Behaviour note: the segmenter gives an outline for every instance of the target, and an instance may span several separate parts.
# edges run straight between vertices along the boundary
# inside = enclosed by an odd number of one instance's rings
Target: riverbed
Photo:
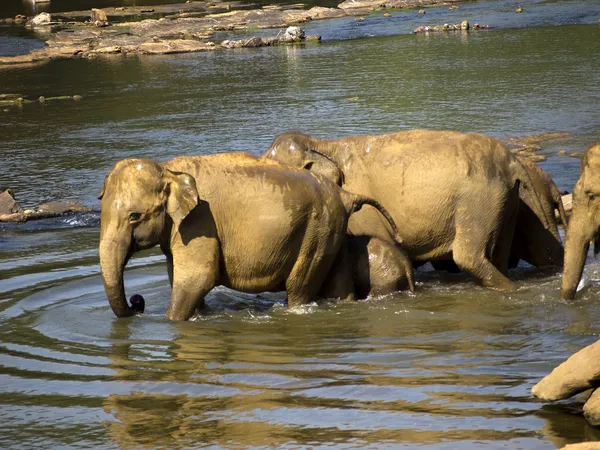
[[[163,317],[171,294],[162,255],[154,249],[132,259],[126,274],[127,294],[142,293],[148,304],[145,315],[117,321],[108,305],[100,280],[98,260],[98,216],[95,212],[36,222],[0,225],[0,448],[246,448],[555,449],[572,442],[600,439],[600,432],[586,425],[577,398],[552,405],[532,399],[530,388],[572,353],[597,340],[600,329],[600,266],[590,256],[583,289],[572,303],[559,299],[560,273],[521,266],[510,273],[520,290],[505,295],[480,288],[468,275],[437,274],[426,267],[417,273],[417,291],[352,303],[327,302],[294,310],[283,308],[281,294],[249,295],[218,288],[209,295],[207,310],[189,323],[167,323]],[[59,61],[38,67],[0,71],[0,90],[32,98],[82,95],[81,101],[64,100],[0,107],[0,188],[11,186],[24,207],[48,200],[76,200],[98,210],[101,180],[117,160],[127,157],[165,158],[241,150],[260,155],[279,132],[294,128],[323,138],[392,131],[418,127],[482,132],[500,138],[558,132],[571,135],[542,143],[543,166],[561,189],[571,190],[578,177],[580,158],[569,156],[600,140],[600,2],[537,1],[525,4],[525,13],[515,14],[516,1],[462,3],[457,11],[431,7],[423,17],[412,10],[392,11],[392,18],[373,13],[359,23],[353,17],[303,24],[306,34],[322,34],[321,44],[172,55]],[[479,32],[419,35],[409,33],[419,25],[455,23],[464,19],[493,27]],[[38,45],[30,33],[11,34],[2,42]]]

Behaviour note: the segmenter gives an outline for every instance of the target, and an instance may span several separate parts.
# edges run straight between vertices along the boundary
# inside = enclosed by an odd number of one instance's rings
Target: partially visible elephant
[[[133,253],[159,245],[166,257],[172,294],[166,317],[170,320],[188,320],[204,303],[204,297],[214,286],[219,285],[246,292],[287,291],[290,307],[315,301],[318,296],[353,299],[354,291],[350,264],[347,258],[346,236],[348,216],[365,204],[373,205],[389,218],[389,214],[376,201],[346,192],[324,177],[242,153],[228,153],[198,157],[179,157],[164,163],[158,163],[148,159],[128,159],[117,162],[104,181],[101,194],[101,230],[99,250],[102,276],[106,293],[114,313],[119,317],[130,316],[136,311],[126,303],[123,276],[124,268]],[[392,219],[388,223],[390,234],[398,235]]]
[[[516,287],[507,277],[509,257],[519,205],[519,186],[528,187],[520,190],[532,206],[544,229],[550,229],[549,221],[522,163],[496,139],[480,134],[467,134],[453,131],[411,130],[386,135],[350,137],[332,140],[317,139],[298,132],[288,132],[277,136],[263,157],[279,160],[296,167],[302,167],[329,177],[351,191],[374,198],[387,208],[396,222],[401,226],[402,246],[414,263],[452,259],[462,269],[471,273],[485,286],[500,290],[512,290]],[[379,216],[365,210],[352,216],[349,222],[349,231],[355,235],[368,235],[392,242],[392,238]]]
[[[587,254],[590,246],[590,242],[594,241],[594,255],[600,251],[600,143],[594,143],[586,151],[581,162],[580,176],[573,190],[572,206],[571,215],[566,235],[564,259],[564,268],[562,278],[561,297],[565,299],[573,299],[583,271]]]
[[[371,295],[384,295],[408,288],[412,292],[414,292],[414,274],[412,265],[407,255],[395,244],[376,237],[363,235],[359,236],[349,236],[348,241],[349,256],[351,261],[356,296],[361,300]]]
[[[556,266],[562,266],[564,250],[559,233],[555,210],[557,208],[563,227],[567,227],[567,219],[560,192],[551,177],[534,162],[526,158],[517,157],[527,172],[531,181],[531,188],[535,191],[544,211],[545,217],[549,219],[547,224],[543,224],[535,210],[536,206],[524,191],[529,185],[523,184],[520,188],[520,196],[519,209],[511,253],[509,267],[516,267],[520,258],[537,267]]]

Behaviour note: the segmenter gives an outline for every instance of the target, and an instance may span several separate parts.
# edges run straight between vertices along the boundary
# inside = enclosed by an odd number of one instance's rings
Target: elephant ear
[[[108,176],[109,175],[105,176],[98,199],[101,200],[105,194],[108,177]]]
[[[175,227],[178,229],[182,222],[200,202],[196,185],[195,180],[191,175],[180,172],[172,172],[166,169],[166,188],[167,194],[166,211],[173,221]]]
[[[321,157],[319,158],[306,160],[303,168],[323,175],[339,186],[343,185],[345,181],[345,176],[343,171],[336,162],[326,155],[314,149],[309,150],[316,156]]]

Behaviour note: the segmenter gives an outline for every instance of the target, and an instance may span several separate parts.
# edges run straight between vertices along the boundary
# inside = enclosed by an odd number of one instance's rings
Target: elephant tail
[[[369,205],[377,209],[385,218],[394,232],[394,239],[398,244],[402,244],[403,242],[398,230],[396,223],[385,207],[375,199],[365,196],[355,194],[342,190],[343,195],[342,196],[346,210],[349,216],[355,212],[360,210],[363,205]]]
[[[411,263],[410,267],[407,268],[406,272],[407,280],[410,292],[412,293],[416,292],[415,291],[414,270]]]
[[[562,197],[557,187],[554,182],[551,182],[550,189],[558,210],[561,222],[565,231],[567,229],[568,221],[564,207],[563,200],[562,202]]]

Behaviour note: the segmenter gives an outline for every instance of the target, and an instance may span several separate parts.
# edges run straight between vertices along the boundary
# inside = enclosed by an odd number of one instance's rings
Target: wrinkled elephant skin
[[[370,136],[358,136],[332,140],[321,140],[296,132],[288,132],[277,137],[263,156],[321,173],[327,173],[349,191],[374,198],[387,208],[397,224],[403,239],[402,247],[414,263],[452,259],[462,269],[471,273],[485,286],[500,290],[512,290],[516,287],[507,277],[509,257],[519,205],[520,186],[531,184],[527,173],[518,159],[495,139],[481,134],[468,134],[451,131],[411,130],[386,135]],[[370,211],[361,211],[350,218],[349,231],[355,235],[367,235],[390,241],[390,235],[382,225],[381,218]],[[528,197],[546,230],[549,226],[538,198],[526,191]]]
[[[571,216],[567,230],[566,236],[564,260],[564,266],[561,289],[561,296],[565,299],[573,299],[583,271],[591,240],[594,242],[594,254],[598,253],[600,249],[598,242],[600,227],[600,143],[596,143],[587,149],[581,162],[580,176],[573,191]]]
[[[99,250],[103,282],[113,312],[119,317],[129,316],[140,310],[140,304],[132,302],[133,308],[126,303],[123,275],[125,265],[134,252],[159,245],[166,257],[172,294],[166,317],[171,320],[188,320],[204,303],[204,296],[217,284],[246,292],[287,291],[290,307],[315,301],[318,296],[353,298],[353,288],[350,264],[345,256],[347,223],[350,214],[366,203],[380,208],[381,214],[390,215],[373,200],[346,192],[326,178],[242,153],[227,153],[199,157],[179,157],[161,164],[145,159],[129,159],[118,162],[106,178],[101,193],[101,233]],[[390,232],[398,235],[393,221],[388,224]]]

